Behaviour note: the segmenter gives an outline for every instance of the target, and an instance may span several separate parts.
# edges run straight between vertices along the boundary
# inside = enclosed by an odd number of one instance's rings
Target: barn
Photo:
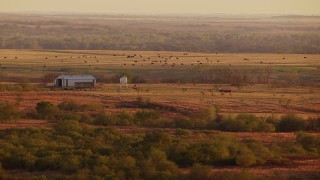
[[[75,89],[86,88],[92,88],[96,86],[96,79],[94,76],[90,75],[61,75],[55,79],[54,84],[55,87],[60,87],[66,89],[70,89],[77,88]]]

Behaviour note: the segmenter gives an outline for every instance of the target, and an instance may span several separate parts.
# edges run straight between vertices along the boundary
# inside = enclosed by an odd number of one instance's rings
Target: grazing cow
[[[218,92],[229,93],[233,92],[231,91],[233,90],[227,89],[223,89],[219,88]]]

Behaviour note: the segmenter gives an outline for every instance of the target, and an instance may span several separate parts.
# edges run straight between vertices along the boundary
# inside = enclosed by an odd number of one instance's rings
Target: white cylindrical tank
[[[122,84],[126,84],[127,82],[127,77],[123,76],[124,77],[120,78],[120,83]]]

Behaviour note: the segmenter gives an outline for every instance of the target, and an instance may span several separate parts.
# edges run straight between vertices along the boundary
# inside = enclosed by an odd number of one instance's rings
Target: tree
[[[56,120],[56,116],[58,115],[59,111],[59,109],[50,102],[46,101],[40,101],[42,102],[38,102],[36,106],[36,110],[39,115],[40,118],[50,120]]]
[[[242,149],[240,149],[240,153],[236,156],[236,161],[237,165],[244,167],[249,167],[255,164],[257,159],[252,151],[247,148],[242,146]]]
[[[288,114],[286,115],[281,117],[281,119],[278,125],[278,131],[283,132],[301,131],[305,130],[306,126],[306,124],[304,119],[294,114]]]
[[[10,104],[4,103],[0,103],[0,121],[4,122],[7,121],[12,120],[18,118],[19,114],[14,106]]]
[[[179,175],[179,170],[177,166],[172,162],[168,160],[165,153],[161,151],[156,149],[152,149],[149,154],[149,155],[148,159],[143,161],[142,164],[142,173],[144,178],[147,179],[176,179]]]

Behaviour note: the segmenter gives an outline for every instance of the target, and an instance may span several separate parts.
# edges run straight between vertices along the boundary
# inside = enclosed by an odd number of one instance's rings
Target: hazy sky
[[[316,15],[320,15],[320,0],[0,0],[0,12],[66,12],[75,13],[73,12],[96,13],[114,13],[157,14],[159,13],[168,14],[194,13],[209,14],[223,13],[228,14],[295,14]]]

